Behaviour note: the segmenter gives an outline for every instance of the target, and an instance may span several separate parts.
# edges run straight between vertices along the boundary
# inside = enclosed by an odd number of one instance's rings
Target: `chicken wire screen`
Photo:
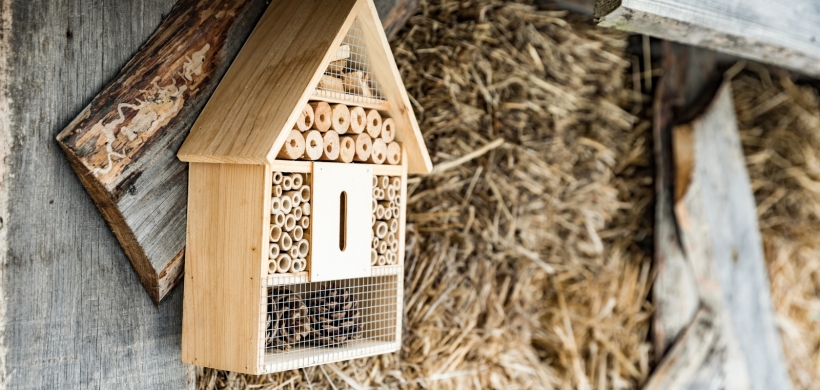
[[[280,285],[263,287],[263,317],[264,341],[263,346],[264,364],[275,365],[277,370],[290,369],[395,350],[398,302],[398,275],[387,275],[325,282],[285,284],[288,280],[282,279]],[[301,279],[294,277],[294,282]]]
[[[372,72],[365,44],[361,23],[355,19],[320,80],[315,92],[316,96],[365,104],[383,104],[384,98],[382,89]]]

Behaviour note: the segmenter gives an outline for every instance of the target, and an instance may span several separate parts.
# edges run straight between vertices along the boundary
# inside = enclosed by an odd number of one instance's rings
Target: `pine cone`
[[[287,288],[276,287],[269,290],[266,342],[267,348],[280,348],[288,351],[299,342],[304,340],[311,332],[309,311],[299,294],[293,293]]]
[[[354,296],[349,290],[342,288],[332,282],[321,286],[320,290],[312,294],[309,306],[313,329],[311,335],[314,341],[321,346],[334,346],[343,344],[350,340],[354,340],[360,338],[359,327],[360,318]]]

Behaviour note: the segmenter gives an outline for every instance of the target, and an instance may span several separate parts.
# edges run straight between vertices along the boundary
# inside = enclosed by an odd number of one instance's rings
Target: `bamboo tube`
[[[356,134],[358,135],[342,136],[341,135],[340,139],[343,145],[342,153],[344,153],[344,149],[345,143],[348,139],[354,141],[355,147],[355,152],[353,160],[359,162],[366,162],[369,157],[372,150],[372,139],[368,135],[364,134]]]
[[[322,139],[323,141],[323,148],[322,155],[319,160],[328,161],[336,161],[339,157],[341,147],[338,133],[334,131],[329,131],[324,134]]]
[[[320,80],[318,84],[318,89],[332,92],[343,93],[345,92],[345,85],[342,79],[337,78],[330,75],[323,75]]]
[[[291,213],[294,217],[296,220],[300,220],[303,215],[302,214],[302,209],[300,205],[299,207],[295,207],[293,208]]]
[[[375,201],[377,199],[378,193],[378,187],[374,187],[372,190],[372,197]]]
[[[303,185],[299,191],[301,202],[308,202],[310,201],[311,193],[311,189],[310,187],[305,185],[304,187]]]
[[[278,212],[276,213],[271,215],[271,222],[272,224],[280,227],[284,225],[285,218],[285,214],[282,212]]]
[[[283,232],[279,241],[278,242],[281,251],[286,251],[290,249],[293,243],[291,236],[287,233]]]
[[[377,264],[378,266],[382,266],[386,265],[386,257],[383,255],[379,255],[378,257]]]
[[[280,185],[274,185],[272,188],[272,195],[276,197],[280,197],[282,195],[283,191],[282,186]]]
[[[386,158],[387,164],[392,165],[399,165],[401,162],[401,149],[400,145],[396,142],[391,142],[387,144],[386,153]]]
[[[294,244],[290,249],[288,252],[288,253],[291,258],[292,259],[296,259],[300,258],[299,253],[299,249],[296,243],[294,243]]]
[[[395,131],[396,129],[394,120],[391,118],[384,118],[382,122],[382,127],[381,131],[380,136],[384,141],[385,143],[390,144],[395,138]]]
[[[384,217],[385,210],[384,207],[382,205],[378,205],[375,214],[376,218],[380,220],[385,218]]]
[[[377,221],[377,218],[375,214],[376,213],[372,214],[372,221],[371,219],[372,223],[370,224],[375,225]]]
[[[387,157],[387,146],[384,141],[378,138],[372,141],[372,148],[371,153],[367,161],[369,163],[382,165],[384,163]]]
[[[301,220],[300,221],[300,226],[305,230],[309,228],[310,224],[310,222],[309,217],[303,216]]]
[[[349,163],[353,162],[356,152],[356,144],[355,140],[351,137],[347,136],[339,136],[340,140],[339,157],[335,160],[340,162]]]
[[[309,104],[312,108],[314,112],[314,119],[312,128],[321,132],[327,132],[330,128],[331,124],[332,112],[330,105],[326,102],[322,101],[317,101],[315,102],[310,102]]]
[[[309,202],[306,202],[301,205],[302,209],[302,215],[304,216],[308,216],[310,215],[311,207]]]
[[[307,264],[305,259],[296,259],[292,261],[291,268],[291,272],[297,273],[305,270]]]
[[[393,250],[390,250],[386,256],[387,260],[390,265],[394,265],[397,264],[398,258],[395,252],[397,251]]]
[[[310,130],[305,133],[305,149],[304,153],[301,157],[301,159],[314,161],[319,159],[322,156],[324,147],[322,133],[317,130]]]
[[[283,191],[288,191],[292,190],[292,185],[293,181],[292,177],[288,176],[284,176],[282,182],[282,187]]]
[[[381,239],[377,248],[377,251],[379,254],[383,254],[387,253],[388,247],[388,245],[386,241],[382,240]]]
[[[378,187],[378,185],[380,177],[374,175],[372,178],[372,187]]]
[[[276,266],[276,273],[286,273],[290,269],[292,260],[288,254],[282,253],[277,257]]]
[[[373,230],[374,235],[380,239],[382,239],[387,235],[388,229],[386,222],[380,221],[381,222],[377,222]]]
[[[363,108],[358,106],[349,108],[350,118],[350,131],[354,134],[362,134],[366,127],[367,121],[367,117],[365,112]]]
[[[281,198],[277,197],[272,197],[271,199],[271,203],[270,208],[271,214],[282,211],[281,210],[281,206],[282,208],[281,202]]]
[[[371,249],[371,266],[376,265],[378,260],[378,252],[375,250],[377,249]]]
[[[399,223],[397,218],[394,218],[397,217],[398,216],[393,216],[395,217],[389,221],[388,226],[389,224],[389,231],[392,233],[396,233],[398,230]]]
[[[367,124],[366,125],[366,131],[369,135],[375,139],[379,137],[382,129],[382,118],[380,114],[377,110],[368,110],[366,113]]]
[[[270,229],[269,238],[270,242],[274,243],[279,241],[281,239],[282,231],[281,226],[274,225],[270,225]]]
[[[309,243],[306,239],[302,239],[298,241],[298,243],[297,247],[300,259],[301,258],[306,258],[309,252]]]
[[[300,191],[296,190],[294,191],[288,191],[284,193],[282,199],[289,198],[291,202],[292,207],[297,207],[302,201],[300,193]]]
[[[399,244],[397,240],[390,244],[389,245],[390,252],[395,253],[398,251],[398,246]]]
[[[378,206],[378,202],[374,197],[372,200],[372,211],[375,212]]]
[[[390,203],[386,201],[381,201],[377,203],[384,208],[385,209],[391,208],[390,207]]]
[[[297,130],[291,130],[284,144],[277,157],[284,159],[289,159],[293,160],[298,158],[304,153],[305,147],[305,141],[303,135]]]
[[[302,187],[304,178],[301,174],[297,173],[294,173],[290,175],[292,182],[291,189],[293,190],[297,190]]]
[[[393,211],[392,208],[386,207],[384,210],[383,219],[386,220],[392,219],[393,215]]]
[[[291,232],[292,239],[295,241],[299,241],[303,239],[304,235],[304,229],[300,226],[297,225]]]
[[[390,179],[390,185],[392,185],[396,187],[400,187],[401,185],[401,179],[398,177],[393,177],[391,178]]]
[[[374,235],[371,241],[371,247],[375,249],[376,248],[377,248],[379,241],[378,237],[374,237],[376,236]]]
[[[388,200],[393,201],[397,196],[397,188],[393,186],[388,186],[386,190],[386,196]]]
[[[331,120],[331,129],[335,131],[339,134],[345,134],[349,130],[350,126],[350,110],[346,105],[342,104],[335,104],[331,106],[332,111]]]
[[[273,258],[268,260],[268,275],[271,275],[276,273],[277,269],[277,258]]]
[[[313,126],[314,120],[314,111],[312,107],[307,103],[303,108],[296,122],[295,123],[294,128],[300,131],[305,131],[309,129]]]
[[[283,226],[283,230],[289,232],[291,232],[296,226],[297,221],[296,221],[295,217],[291,214],[287,214],[285,217],[285,222]]]
[[[275,259],[279,256],[280,250],[278,245],[274,243],[270,243],[269,246],[269,258],[271,259]]]
[[[397,241],[396,236],[395,234],[391,233],[386,235],[386,241],[388,245],[392,244],[392,243]]]
[[[385,190],[381,189],[376,189],[376,191],[375,196],[377,200],[384,200],[385,198]]]
[[[282,173],[277,171],[272,173],[272,184],[276,185],[281,184],[283,176],[283,174]]]
[[[398,206],[394,206],[393,209],[393,217],[395,218],[399,218],[400,214],[400,208]]]
[[[377,187],[383,189],[387,188],[390,184],[390,177],[388,176],[379,176],[378,179],[378,183]]]

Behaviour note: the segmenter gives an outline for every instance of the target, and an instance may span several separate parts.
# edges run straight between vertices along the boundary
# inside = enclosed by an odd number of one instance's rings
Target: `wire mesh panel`
[[[361,24],[357,18],[353,23],[320,80],[314,95],[320,97],[362,104],[384,104],[384,98],[381,87],[373,75],[366,48]]]
[[[393,351],[398,347],[397,331],[399,304],[399,275],[388,275],[323,282],[290,284],[283,284],[263,287],[263,317],[264,341],[262,349],[264,371],[268,372],[284,370]],[[292,281],[281,277],[276,279],[278,284],[304,280],[294,276]]]

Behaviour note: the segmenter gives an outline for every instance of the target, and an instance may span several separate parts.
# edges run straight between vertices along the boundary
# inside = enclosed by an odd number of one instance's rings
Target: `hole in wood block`
[[[347,191],[342,191],[340,195],[340,217],[339,240],[339,247],[341,251],[345,251],[347,239],[346,240],[347,226]]]

